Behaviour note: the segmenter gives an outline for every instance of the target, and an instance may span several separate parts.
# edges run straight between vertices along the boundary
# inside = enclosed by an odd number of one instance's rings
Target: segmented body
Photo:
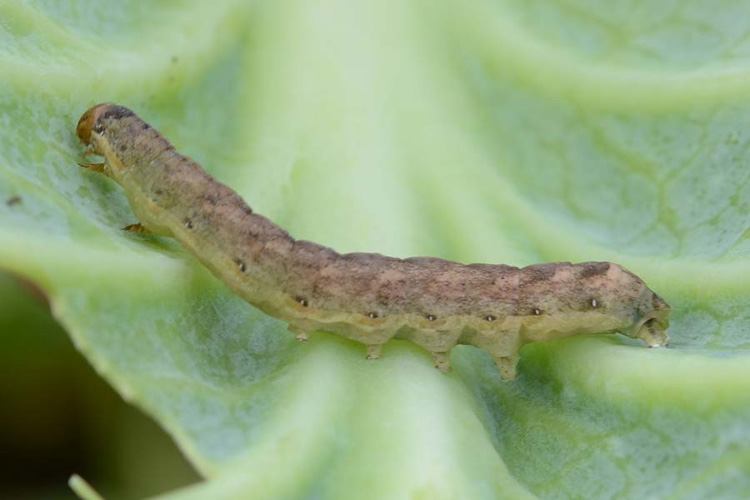
[[[449,371],[449,353],[456,344],[474,345],[488,352],[497,362],[505,379],[514,379],[519,348],[525,343],[579,334],[619,332],[642,339],[650,346],[666,345],[669,306],[632,273],[617,264],[605,262],[549,263],[519,268],[504,265],[464,264],[428,257],[401,259],[373,253],[342,254],[316,243],[296,240],[276,224],[256,213],[231,189],[215,180],[194,161],[178,153],[166,139],[127,108],[112,104],[100,104],[89,109],[78,123],[77,134],[106,160],[102,165],[83,165],[108,175],[121,184],[140,223],[136,228],[175,238],[236,293],[265,312],[286,322],[301,341],[314,330],[325,330],[368,345],[368,358],[379,358],[381,346],[392,338],[409,340],[432,353],[440,370]]]

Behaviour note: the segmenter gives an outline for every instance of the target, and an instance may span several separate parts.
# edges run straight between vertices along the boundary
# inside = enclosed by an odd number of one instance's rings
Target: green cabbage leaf
[[[235,0],[150,2],[110,0],[7,0],[0,7],[0,266],[38,283],[50,296],[54,315],[97,371],[126,399],[153,417],[172,437],[206,481],[162,496],[171,499],[298,498],[349,499],[746,498],[750,496],[750,5],[735,1],[542,0],[257,2]],[[452,351],[453,374],[440,374],[424,351],[404,341],[389,342],[380,361],[365,361],[365,347],[320,331],[302,345],[281,324],[234,296],[172,240],[126,234],[119,228],[136,221],[119,186],[76,165],[83,149],[73,133],[80,114],[102,100],[129,106],[221,181],[238,191],[253,207],[299,237],[340,250],[379,252],[396,256],[429,255],[462,261],[523,265],[546,261],[615,260],[636,272],[673,307],[670,349],[650,349],[617,335],[580,337],[524,347],[517,382],[503,383],[490,357],[465,345]],[[83,496],[94,497],[77,478],[73,484]]]

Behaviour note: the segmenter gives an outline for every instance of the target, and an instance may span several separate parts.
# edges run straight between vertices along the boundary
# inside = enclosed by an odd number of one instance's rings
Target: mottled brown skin
[[[296,240],[269,219],[254,213],[233,190],[216,181],[195,162],[177,152],[166,139],[127,108],[107,103],[92,107],[80,119],[76,134],[106,161],[82,166],[106,174],[122,185],[140,224],[129,225],[128,230],[173,236],[237,294],[265,312],[286,322],[301,341],[312,331],[325,330],[368,345],[368,359],[379,358],[382,345],[392,338],[408,340],[430,351],[441,371],[450,371],[449,353],[456,344],[472,344],[488,352],[496,361],[505,380],[515,379],[519,348],[526,343],[580,334],[619,332],[644,341],[651,347],[666,346],[669,306],[638,277],[617,264],[605,262],[550,263],[518,268],[504,265],[464,264],[428,257],[401,259],[370,253],[342,254],[312,242]]]

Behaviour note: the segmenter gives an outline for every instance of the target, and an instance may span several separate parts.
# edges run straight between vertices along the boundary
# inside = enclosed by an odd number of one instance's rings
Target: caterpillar
[[[340,253],[316,243],[293,239],[285,230],[254,211],[230,188],[218,182],[193,160],[180,154],[161,134],[126,107],[104,102],[87,110],[78,121],[76,132],[90,152],[105,158],[101,163],[79,163],[83,167],[106,175],[121,185],[139,222],[122,228],[137,233],[151,233],[173,237],[237,295],[267,314],[282,320],[301,342],[315,330],[327,331],[367,345],[367,360],[380,358],[382,346],[391,339],[406,339],[430,352],[439,370],[450,372],[450,352],[456,344],[474,345],[493,357],[504,380],[515,380],[520,348],[527,343],[584,334],[617,332],[644,341],[650,348],[667,345],[670,307],[636,275],[614,262],[544,263],[521,268],[504,265],[464,264],[431,257],[396,258],[374,253]]]

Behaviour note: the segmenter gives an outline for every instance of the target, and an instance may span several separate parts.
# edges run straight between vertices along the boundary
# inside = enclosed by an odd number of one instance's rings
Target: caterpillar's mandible
[[[539,264],[521,268],[502,265],[464,264],[428,257],[402,259],[367,253],[340,254],[329,248],[307,241],[297,241],[276,224],[253,212],[233,190],[218,182],[193,161],[182,155],[158,132],[125,107],[104,102],[86,111],[77,125],[77,135],[105,162],[81,166],[105,174],[121,184],[139,222],[126,229],[174,237],[238,295],[268,314],[285,321],[301,341],[314,330],[325,330],[367,345],[369,359],[379,358],[382,346],[392,338],[409,340],[430,352],[441,371],[450,371],[449,353],[457,343],[478,346],[494,358],[505,380],[514,379],[520,347],[526,343],[586,333],[620,333],[643,340],[651,347],[666,345],[669,306],[635,275],[617,264],[605,262]]]

